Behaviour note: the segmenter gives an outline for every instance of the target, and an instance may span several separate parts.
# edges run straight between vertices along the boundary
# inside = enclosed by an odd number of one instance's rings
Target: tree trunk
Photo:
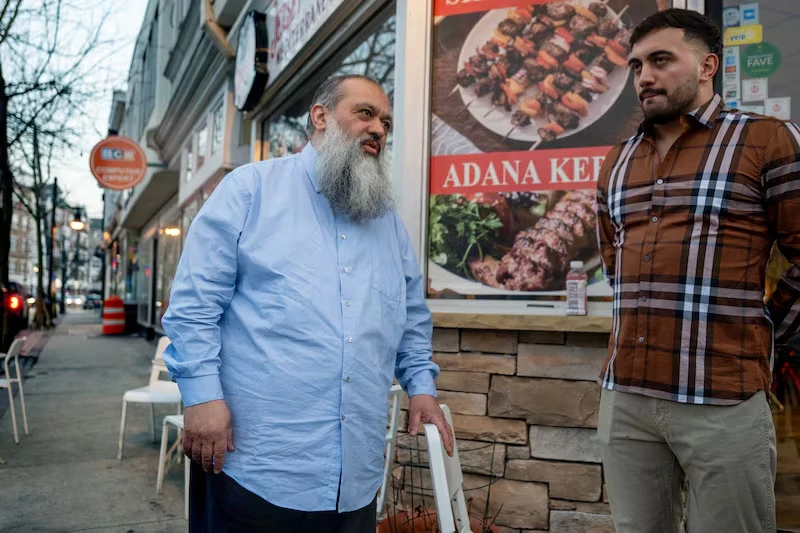
[[[6,84],[4,79],[1,64],[0,66],[0,187],[2,191],[0,206],[2,213],[0,217],[0,282],[3,286],[7,286],[9,282],[9,262],[10,234],[13,209],[13,179],[9,165],[8,152],[7,111],[8,98],[6,92]]]
[[[37,250],[37,262],[38,266],[35,323],[37,328],[51,325],[49,314],[46,309],[45,303],[44,282],[44,274],[43,261],[44,257],[42,245],[42,227],[44,219],[44,214],[42,206],[42,195],[44,188],[41,166],[41,156],[39,148],[38,135],[38,129],[35,123],[33,127],[34,171],[34,184],[32,191],[34,195],[35,207],[35,215]]]

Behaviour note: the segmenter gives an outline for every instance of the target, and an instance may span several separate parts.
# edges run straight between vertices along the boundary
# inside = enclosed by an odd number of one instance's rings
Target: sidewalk
[[[126,390],[147,384],[155,344],[136,336],[107,337],[101,335],[100,318],[94,312],[74,310],[66,314],[44,348],[35,366],[26,370],[24,386],[30,434],[23,435],[19,400],[15,397],[21,444],[14,445],[10,412],[0,413],[0,532],[62,532],[167,533],[187,531],[187,525],[183,517],[183,467],[173,464],[167,473],[162,494],[157,496],[155,491],[159,444],[152,441],[149,429],[149,409],[145,406],[129,405],[124,458],[120,463],[116,458],[122,394]],[[157,421],[174,408],[156,408]]]

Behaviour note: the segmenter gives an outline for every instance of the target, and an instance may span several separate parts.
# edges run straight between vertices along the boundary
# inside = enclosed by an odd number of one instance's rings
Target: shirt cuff
[[[411,379],[407,385],[407,393],[409,397],[417,395],[429,395],[435,397],[437,397],[436,387],[434,381],[433,372],[429,370],[425,370],[418,373]]]
[[[184,407],[189,407],[194,405],[208,402],[223,399],[223,393],[218,373],[190,378],[178,378],[177,381],[181,394]]]

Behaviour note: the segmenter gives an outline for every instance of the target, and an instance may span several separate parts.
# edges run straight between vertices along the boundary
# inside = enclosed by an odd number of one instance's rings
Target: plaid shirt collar
[[[706,103],[682,116],[680,120],[684,131],[693,124],[699,124],[709,129],[713,127],[716,119],[720,114],[724,108],[724,102],[719,94],[714,94],[714,96]],[[638,130],[638,134],[644,134],[648,137],[652,137],[652,126],[647,123],[647,121],[642,121],[639,126]]]

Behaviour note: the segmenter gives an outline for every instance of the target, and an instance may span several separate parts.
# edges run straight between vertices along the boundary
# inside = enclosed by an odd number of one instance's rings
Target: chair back
[[[149,383],[151,386],[162,379],[160,377],[162,373],[169,373],[163,358],[163,354],[167,347],[171,342],[167,336],[162,336],[159,340],[157,346],[155,356],[152,362],[151,373]]]
[[[453,436],[453,456],[448,456],[444,450],[442,438],[436,426],[432,424],[424,424],[425,432],[428,448],[432,487],[436,504],[438,522],[442,533],[465,533],[471,531],[463,488],[463,478],[456,440]],[[440,406],[450,427],[454,429],[451,414],[447,405],[441,404]]]
[[[26,338],[22,337],[23,338],[16,338],[12,343],[8,351],[4,356],[4,370],[6,378],[9,383],[14,382],[21,383],[21,371],[18,359],[19,354]],[[10,371],[10,363],[12,359],[14,364],[16,377],[12,377]]]
[[[390,405],[387,431],[385,439],[385,452],[383,476],[382,483],[377,498],[377,514],[378,518],[382,518],[387,502],[387,494],[391,477],[391,470],[393,465],[396,446],[396,441],[399,428],[399,421],[401,409],[401,398],[403,391],[400,385],[395,384],[391,387],[389,395],[389,405]]]

